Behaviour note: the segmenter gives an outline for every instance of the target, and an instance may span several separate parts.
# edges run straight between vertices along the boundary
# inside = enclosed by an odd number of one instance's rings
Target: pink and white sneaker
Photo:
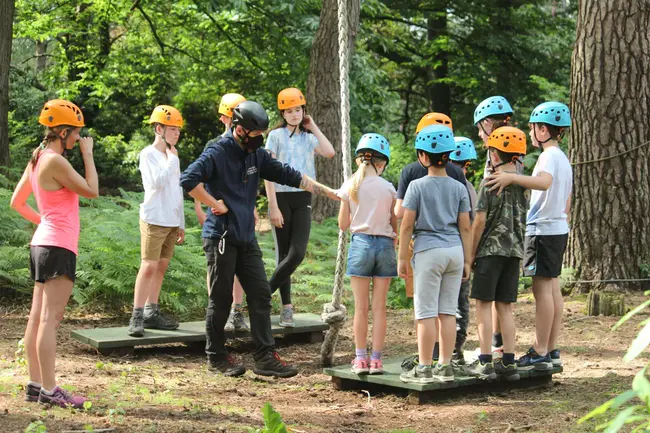
[[[364,358],[355,357],[355,359],[353,360],[351,369],[352,373],[359,375],[362,374],[368,374],[369,372],[369,364],[368,359]]]
[[[82,409],[87,399],[81,396],[74,396],[64,390],[58,386],[56,386],[51,395],[45,393],[41,387],[41,391],[38,400],[40,404],[47,404],[56,405],[64,408],[68,407],[72,407],[76,409]]]
[[[381,359],[371,359],[369,365],[369,374],[373,375],[376,374],[383,374],[384,370],[383,369],[383,364]]]

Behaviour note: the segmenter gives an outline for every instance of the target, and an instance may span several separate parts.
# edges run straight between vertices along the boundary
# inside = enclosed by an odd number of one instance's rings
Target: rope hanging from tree
[[[342,132],[341,139],[341,149],[343,165],[343,177],[345,182],[351,175],[350,169],[351,165],[349,143],[350,139],[349,96],[348,74],[349,64],[349,45],[347,9],[347,0],[338,0],[337,7],[339,62],[340,103]],[[339,231],[338,242],[338,247],[334,286],[332,296],[332,301],[323,306],[322,319],[330,325],[321,348],[321,357],[323,366],[331,366],[334,351],[338,338],[339,333],[346,319],[346,307],[340,303],[343,291],[344,265],[346,255],[347,235],[346,231]]]

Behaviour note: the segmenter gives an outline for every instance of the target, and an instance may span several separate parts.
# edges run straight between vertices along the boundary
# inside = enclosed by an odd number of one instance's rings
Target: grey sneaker
[[[144,337],[144,317],[141,315],[133,315],[130,320],[128,330],[128,334],[133,337]]]
[[[437,363],[432,369],[432,376],[434,381],[441,382],[451,382],[455,381],[453,368],[451,364],[444,364]]]
[[[479,379],[484,380],[493,380],[497,377],[494,366],[493,362],[489,362],[482,364],[479,359],[477,359],[465,368],[468,375],[473,376]]]
[[[516,363],[514,363],[507,365],[504,364],[502,359],[498,359],[494,361],[494,370],[496,374],[499,378],[503,378],[509,381],[516,381],[520,380],[520,375]]]
[[[432,375],[432,367],[426,366],[421,367],[418,365],[413,368],[409,371],[401,373],[400,376],[400,380],[405,383],[421,383],[419,384],[433,383],[434,379]]]
[[[167,317],[160,312],[160,310],[155,310],[149,315],[144,315],[144,328],[151,329],[170,330],[174,330],[179,327],[179,323],[175,320]]]
[[[293,307],[283,307],[281,314],[279,325],[285,327],[294,327],[295,325],[293,317],[294,311],[293,312]]]

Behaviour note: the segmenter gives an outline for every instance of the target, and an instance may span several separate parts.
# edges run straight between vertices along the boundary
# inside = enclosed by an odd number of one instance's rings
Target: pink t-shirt
[[[53,246],[67,249],[78,255],[78,241],[80,229],[79,210],[79,198],[77,194],[64,187],[55,191],[49,191],[42,188],[37,181],[40,164],[48,153],[55,153],[50,150],[45,150],[41,154],[36,165],[29,176],[31,184],[41,218],[41,222],[38,226],[31,241],[31,246]]]
[[[352,200],[349,195],[351,183],[351,179],[344,183],[340,189],[338,195],[345,201],[349,203],[351,214],[351,220],[350,231],[354,234],[361,234],[384,236],[394,238],[397,236],[390,223],[393,210],[393,205],[396,195],[396,191],[392,184],[384,179],[374,174],[367,174],[360,186],[357,197],[359,202],[357,203]]]

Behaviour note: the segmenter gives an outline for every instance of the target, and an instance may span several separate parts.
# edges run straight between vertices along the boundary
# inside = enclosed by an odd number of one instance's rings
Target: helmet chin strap
[[[551,137],[549,133],[549,138],[543,141],[537,138],[537,125],[533,126],[533,134],[536,142],[538,143],[539,147],[543,147],[544,146],[542,145],[551,140]]]

